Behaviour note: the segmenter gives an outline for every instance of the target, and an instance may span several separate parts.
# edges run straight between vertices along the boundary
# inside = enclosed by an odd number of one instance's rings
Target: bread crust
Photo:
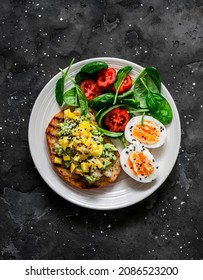
[[[110,177],[108,177],[104,175],[97,181],[91,184],[82,176],[78,174],[74,174],[69,171],[68,169],[54,163],[54,159],[56,155],[58,158],[58,156],[55,151],[55,147],[58,141],[58,133],[60,129],[59,124],[64,121],[64,115],[63,111],[61,111],[55,115],[54,116],[51,120],[46,130],[46,136],[47,144],[49,148],[50,156],[51,161],[56,171],[60,176],[60,177],[73,186],[84,189],[101,188],[105,187],[116,180],[119,175],[121,171],[120,159],[120,155],[118,151],[115,152],[116,160],[115,160],[113,165],[108,172],[112,172]],[[91,116],[92,121],[96,123],[96,121],[92,110],[90,108],[89,112]],[[111,140],[107,137],[105,137],[105,141],[111,143]]]

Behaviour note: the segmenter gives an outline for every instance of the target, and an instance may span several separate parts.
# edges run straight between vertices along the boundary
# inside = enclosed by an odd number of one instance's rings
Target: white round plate
[[[122,172],[116,182],[102,189],[95,189],[85,190],[70,186],[59,177],[55,171],[50,161],[49,152],[46,141],[45,132],[47,126],[52,118],[60,109],[55,99],[55,87],[57,80],[61,77],[61,73],[56,74],[42,90],[34,104],[30,118],[28,136],[31,154],[36,167],[42,177],[49,186],[58,194],[67,200],[80,206],[93,209],[108,210],[117,209],[132,205],[139,202],[147,197],[157,190],[166,179],[170,173],[176,161],[179,149],[181,136],[180,120],[176,106],[170,94],[162,83],[162,93],[171,105],[173,113],[173,119],[171,123],[166,126],[167,130],[167,138],[165,144],[161,147],[153,150],[152,152],[158,163],[159,167],[159,175],[157,179],[151,183],[143,184],[135,181]],[[117,70],[127,65],[134,67],[131,73],[133,79],[139,74],[143,67],[126,60],[115,58],[103,57],[85,60],[77,63],[72,66],[69,75],[74,77],[81,67],[87,63],[98,60],[107,62],[110,67],[113,67]],[[68,80],[65,85],[65,90],[73,85]]]

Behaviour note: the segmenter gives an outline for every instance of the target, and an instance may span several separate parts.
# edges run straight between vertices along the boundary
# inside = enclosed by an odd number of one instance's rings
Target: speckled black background
[[[1,169],[0,188],[0,259],[199,259],[203,258],[203,205],[202,162],[203,154],[202,150],[203,136],[202,116],[203,108],[202,90],[203,68],[202,36],[203,32],[201,25],[203,6],[201,0],[176,1],[165,0],[141,1],[133,0],[85,1],[53,0],[49,1],[5,0],[0,3],[0,75],[1,90],[0,137],[0,165]],[[38,173],[30,156],[27,134],[30,114],[34,103],[41,90],[58,71],[58,67],[65,68],[73,56],[77,61],[98,56],[109,56],[123,58],[144,66],[153,65],[159,69],[163,82],[169,90],[176,103],[180,115],[182,130],[182,140],[178,159],[169,177],[156,193],[141,203],[124,209],[113,211],[97,211],[81,208],[62,199],[48,187]]]

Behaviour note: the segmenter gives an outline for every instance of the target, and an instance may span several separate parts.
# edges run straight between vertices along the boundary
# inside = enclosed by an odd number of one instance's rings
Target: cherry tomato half
[[[118,94],[121,94],[129,90],[132,86],[132,77],[131,79],[130,75],[127,75],[127,76],[123,82],[122,83],[119,89]],[[114,86],[113,85],[112,89],[115,93],[116,91],[116,90]]]
[[[102,90],[97,84],[94,80],[90,79],[87,79],[83,81],[80,85],[81,89],[85,92],[84,93],[88,100],[89,101],[98,96],[102,93]]]
[[[125,109],[115,108],[116,109],[112,109],[111,111],[107,113],[104,120],[105,124],[110,131],[115,132],[124,131],[125,129],[125,127],[128,122],[130,118],[129,114]]]
[[[102,89],[106,89],[115,82],[116,78],[116,70],[113,68],[109,68],[107,69],[103,69],[99,72],[98,76],[97,81],[98,86],[104,88]]]

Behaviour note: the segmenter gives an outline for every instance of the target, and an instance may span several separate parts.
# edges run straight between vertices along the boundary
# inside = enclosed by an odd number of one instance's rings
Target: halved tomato
[[[102,93],[102,90],[97,84],[94,80],[90,79],[87,79],[83,81],[80,85],[81,88],[86,96],[88,100],[89,101],[98,96]]]
[[[116,79],[116,70],[113,68],[109,68],[107,69],[103,69],[99,72],[98,76],[97,81],[98,86],[104,89],[106,89],[114,83]]]
[[[106,115],[104,120],[105,124],[110,131],[115,132],[124,131],[126,125],[130,119],[129,113],[124,109],[116,108],[114,109],[112,109],[109,113],[108,111],[107,115]]]

